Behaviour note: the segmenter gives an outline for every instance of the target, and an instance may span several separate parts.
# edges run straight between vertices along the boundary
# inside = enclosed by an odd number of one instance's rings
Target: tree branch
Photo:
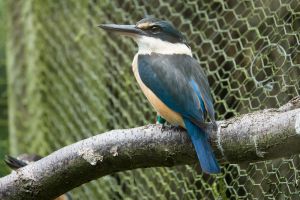
[[[115,172],[139,168],[162,166],[170,166],[186,164],[192,164],[198,162],[192,145],[185,131],[181,129],[169,127],[162,132],[160,125],[149,125],[144,127],[122,130],[113,130],[78,142],[58,150],[46,157],[36,162],[22,168],[0,179],[0,199],[52,199],[80,185],[92,180]],[[217,122],[218,128],[214,129],[212,125],[207,125],[207,132],[210,132],[210,141],[217,156],[220,160],[235,163],[249,162],[272,159],[300,153],[300,97],[296,97],[284,106],[278,109],[271,109],[247,114],[224,121]]]

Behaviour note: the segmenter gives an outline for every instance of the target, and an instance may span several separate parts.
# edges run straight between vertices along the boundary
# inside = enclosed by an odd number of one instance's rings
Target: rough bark
[[[65,147],[36,162],[18,170],[0,179],[0,199],[52,199],[80,185],[92,180],[115,172],[139,168],[162,166],[170,166],[197,163],[196,155],[189,139],[185,131],[181,129],[169,127],[165,128],[162,133],[160,125],[149,125],[147,126],[123,130],[115,130],[100,134]],[[217,122],[218,126],[215,130],[212,125],[207,125],[207,130],[210,134],[210,141],[214,149],[217,156],[221,162],[226,161],[232,163],[255,162],[255,161],[272,159],[300,153],[300,97],[296,97],[284,106],[278,109],[270,109],[243,115],[224,121]]]

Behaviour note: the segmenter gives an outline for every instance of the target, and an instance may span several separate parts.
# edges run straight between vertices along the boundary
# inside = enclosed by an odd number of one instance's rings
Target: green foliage
[[[228,118],[239,114],[282,105],[294,96],[299,95],[300,54],[299,47],[300,18],[299,14],[300,4],[298,0],[286,2],[277,0],[263,1],[179,1],[156,0],[146,1],[114,1],[102,0],[80,1],[26,0],[26,1],[8,1],[8,74],[11,81],[9,85],[11,122],[10,133],[11,152],[15,154],[23,152],[45,155],[60,147],[90,136],[110,129],[127,128],[155,122],[156,115],[136,84],[131,71],[131,61],[137,49],[130,39],[107,34],[95,26],[101,23],[134,23],[147,14],[170,20],[177,27],[186,34],[194,54],[208,75],[214,99],[218,119]],[[138,169],[108,176],[75,189],[73,195],[75,199],[193,199],[242,198],[253,199],[298,197],[297,181],[300,164],[298,155],[288,158],[252,164],[243,169],[233,164],[223,166],[223,175],[208,176],[199,172],[198,166],[184,166],[169,168]]]
[[[0,1],[0,177],[8,173],[8,169],[7,168],[3,162],[4,156],[8,151],[8,122],[7,103],[7,84],[6,73],[5,52],[5,34],[6,30],[5,17],[5,3],[4,1]]]

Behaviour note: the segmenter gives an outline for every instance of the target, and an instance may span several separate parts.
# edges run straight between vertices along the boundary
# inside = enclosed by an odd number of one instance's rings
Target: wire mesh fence
[[[28,0],[28,1],[8,1],[8,62],[11,119],[10,128],[11,153],[15,154],[23,152],[36,153],[45,155],[56,149],[84,138],[112,129],[133,127],[155,122],[155,113],[137,86],[131,71],[131,62],[137,49],[135,44],[127,38],[108,35],[103,31],[97,29],[96,25],[102,23],[116,23],[133,24],[146,15],[151,15],[171,21],[181,31],[185,34],[193,51],[193,56],[198,59],[203,69],[207,72],[215,104],[218,119],[226,119],[240,114],[271,107],[278,107],[300,93],[300,2],[296,0],[282,0],[250,1],[244,0],[212,1],[204,0],[168,1],[164,0],[134,1],[129,0],[119,1],[98,0],[76,1]],[[201,173],[198,166],[182,166],[167,168],[140,169],[118,173],[91,182],[73,190],[73,199],[299,199],[299,179],[300,159],[297,155],[287,158],[243,165],[227,164],[222,167],[222,174],[209,176]]]

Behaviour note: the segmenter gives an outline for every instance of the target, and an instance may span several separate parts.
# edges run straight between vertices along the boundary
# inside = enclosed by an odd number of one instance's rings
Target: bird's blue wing
[[[219,173],[220,169],[217,161],[207,139],[207,135],[201,127],[207,113],[211,120],[214,121],[214,111],[208,83],[206,76],[195,59],[187,55],[169,55],[153,54],[147,55],[139,55],[138,60],[138,69],[140,77],[144,84],[161,100],[170,108],[180,114],[183,118],[185,126],[194,146],[203,171],[209,173]]]
[[[165,55],[153,53],[149,55],[139,55],[138,60],[138,69],[140,77],[144,84],[156,94],[168,107],[194,122],[195,123],[204,123],[206,113],[213,122],[214,120],[214,110],[208,82],[206,76],[196,60],[190,56],[184,54],[170,55]]]

